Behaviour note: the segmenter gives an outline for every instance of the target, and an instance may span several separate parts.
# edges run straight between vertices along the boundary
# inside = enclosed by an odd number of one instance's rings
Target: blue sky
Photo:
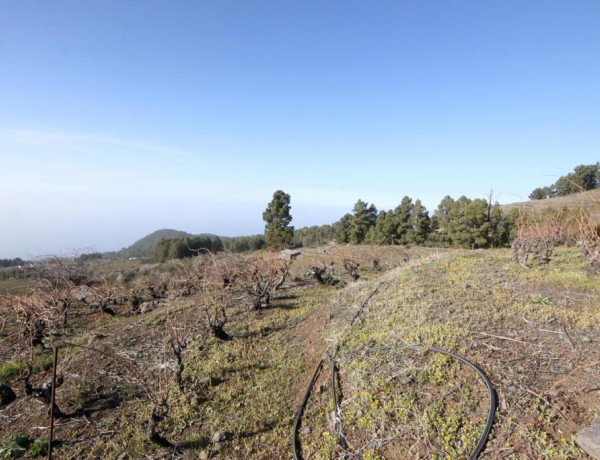
[[[232,236],[263,232],[262,213],[277,188],[290,193],[295,227],[335,222],[360,198],[382,209],[394,208],[405,195],[421,199],[431,213],[444,196],[485,197],[492,188],[499,203],[525,200],[533,188],[551,183],[577,165],[600,160],[600,3],[596,1],[355,1],[299,2],[277,1],[52,1],[3,0],[0,4],[0,219],[0,258],[62,253],[81,248],[116,250],[161,227]]]

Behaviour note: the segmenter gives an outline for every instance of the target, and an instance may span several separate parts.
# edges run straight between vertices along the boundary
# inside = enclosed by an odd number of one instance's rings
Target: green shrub
[[[0,382],[5,384],[9,382],[14,377],[27,367],[26,366],[25,362],[21,360],[10,360],[0,364]]]
[[[28,452],[31,457],[38,457],[42,456],[46,457],[48,454],[48,439],[45,437],[41,437],[39,438],[35,438],[29,447]]]
[[[43,456],[47,456],[48,450],[48,439],[43,437],[37,438],[30,438],[27,436],[16,433],[11,435],[3,441],[0,441],[0,459],[16,459],[22,457],[26,453],[33,458]]]
[[[42,352],[34,357],[33,369],[33,373],[37,373],[45,371],[52,369],[53,363],[53,354],[46,351]]]
[[[31,443],[31,440],[26,436],[18,434],[12,434],[7,438],[0,442],[0,459],[16,459],[22,457],[27,451],[27,449]]]

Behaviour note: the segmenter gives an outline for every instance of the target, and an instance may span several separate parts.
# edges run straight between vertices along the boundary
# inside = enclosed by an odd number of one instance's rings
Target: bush
[[[33,458],[43,456],[47,456],[48,452],[47,446],[48,442],[47,438],[42,437],[38,438],[30,438],[27,436],[16,433],[11,435],[0,443],[0,459],[16,459],[21,457],[27,453]]]
[[[44,456],[44,457],[48,455],[48,439],[44,437],[35,438],[28,448],[28,452],[31,457],[37,457]]]
[[[13,434],[4,440],[5,441],[0,442],[0,459],[16,459],[22,457],[27,451],[27,449],[31,443],[31,440],[26,436],[18,434]]]
[[[11,360],[3,362],[5,363],[0,364],[0,384],[2,383],[6,384],[22,371],[26,368],[26,363],[20,360]]]

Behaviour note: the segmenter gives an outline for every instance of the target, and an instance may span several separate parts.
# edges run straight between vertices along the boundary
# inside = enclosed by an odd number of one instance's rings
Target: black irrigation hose
[[[477,366],[465,358],[448,351],[434,347],[425,347],[418,345],[407,345],[399,348],[413,348],[417,349],[422,348],[426,351],[431,351],[452,357],[466,365],[476,372],[484,382],[488,390],[489,402],[489,409],[485,427],[480,437],[476,446],[468,458],[468,460],[473,460],[477,459],[484,447],[493,425],[497,403],[497,397],[491,382],[485,373]],[[294,426],[293,439],[293,452],[294,460],[300,460],[301,458],[298,450],[297,433],[300,423],[302,414],[319,371],[322,365],[323,359],[319,363],[308,388],[302,404],[298,411]],[[331,380],[333,395],[333,407],[337,425],[339,410],[335,388],[335,366],[337,354],[339,348],[339,344],[336,348],[334,356],[331,361]],[[370,349],[373,350],[390,351],[393,347],[386,346]],[[340,440],[343,440],[343,433],[339,433]]]
[[[435,347],[427,347],[419,345],[405,345],[398,348],[402,349],[407,348],[422,349],[435,352],[449,356],[461,362],[469,367],[477,373],[486,385],[488,391],[489,403],[489,409],[486,424],[476,446],[468,458],[468,460],[475,460],[482,451],[489,435],[491,431],[495,416],[495,412],[497,407],[497,396],[491,382],[485,373],[477,366],[465,358],[446,350]],[[394,348],[389,346],[383,346],[381,347],[372,348],[369,350],[384,351],[388,351]]]
[[[301,405],[296,416],[294,424],[292,440],[293,454],[294,460],[301,460],[302,458],[299,452],[297,436],[301,420],[302,414],[307,403],[309,398],[312,387],[313,387],[323,363],[323,359],[321,359],[318,364],[311,380],[308,387]]]
[[[476,446],[471,454],[468,458],[470,460],[475,460],[483,450],[488,437],[491,431],[495,416],[497,405],[497,396],[491,382],[483,370],[468,360],[460,356],[445,350],[434,347],[428,347],[427,350],[437,352],[451,357],[465,364],[475,371],[481,378],[487,387],[489,400],[489,409],[485,427],[481,436]]]
[[[353,317],[350,323],[350,326],[352,326],[362,312],[373,295],[375,295],[379,289],[380,286],[381,286],[381,282],[379,286],[378,286],[370,293],[363,303],[359,308]],[[339,349],[339,344],[338,347]]]

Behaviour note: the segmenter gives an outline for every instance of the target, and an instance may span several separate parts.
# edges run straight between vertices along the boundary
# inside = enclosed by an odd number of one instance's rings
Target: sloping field
[[[503,211],[507,212],[514,208],[536,215],[541,214],[545,209],[552,208],[559,210],[566,208],[574,208],[581,207],[589,212],[591,216],[600,221],[600,189],[596,189],[587,192],[574,194],[566,196],[540,200],[533,200],[502,205]]]
[[[455,251],[370,247],[334,247],[304,251],[292,265],[295,279],[285,284],[271,308],[252,313],[241,307],[231,313],[225,329],[234,338],[225,342],[202,334],[203,320],[195,297],[180,299],[143,315],[129,316],[120,311],[113,319],[101,316],[78,325],[69,341],[99,350],[108,344],[145,376],[136,380],[112,361],[85,348],[62,347],[59,368],[65,383],[57,389],[57,402],[66,416],[57,420],[56,458],[179,458],[268,459],[292,458],[292,432],[295,416],[320,359],[325,358],[302,415],[297,445],[301,458],[467,459],[482,433],[489,407],[487,391],[480,378],[468,367],[447,356],[428,351],[423,347],[437,347],[457,354],[478,365],[490,378],[498,397],[495,423],[481,458],[589,458],[575,444],[575,434],[600,414],[600,276],[588,273],[576,250],[558,249],[548,266],[525,268],[512,262],[509,250]],[[46,405],[22,394],[16,376],[5,380],[16,388],[19,400],[0,410],[0,438],[5,445],[16,432],[35,439],[47,435]],[[162,339],[165,326],[174,315],[196,332],[184,355],[183,386],[158,377],[175,365]],[[145,440],[151,403],[138,381],[148,383],[151,392],[169,388],[169,412],[159,425],[160,434],[172,444],[166,448]],[[321,285],[300,275],[312,266],[331,266],[331,276],[344,282],[336,285]],[[333,413],[330,360],[334,356],[339,419]],[[341,268],[343,259],[360,263],[358,281],[353,281]],[[33,383],[48,381],[49,369],[41,363]]]

